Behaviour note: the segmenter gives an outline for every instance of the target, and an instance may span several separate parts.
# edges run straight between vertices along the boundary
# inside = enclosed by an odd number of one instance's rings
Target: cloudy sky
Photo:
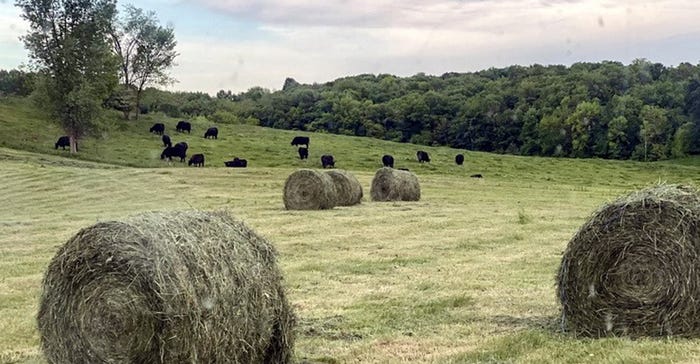
[[[242,92],[256,85],[275,90],[281,88],[286,77],[291,77],[302,83],[324,82],[345,76],[366,73],[408,76],[421,72],[437,75],[447,72],[466,72],[515,64],[570,64],[574,62],[612,60],[628,63],[639,57],[674,67],[681,62],[700,63],[700,1],[693,0],[332,0],[132,0],[135,6],[156,12],[160,22],[174,26],[180,55],[171,74],[180,81],[168,89],[214,93],[221,89]],[[27,63],[26,52],[18,39],[27,29],[11,0],[0,0],[0,69],[14,68]]]

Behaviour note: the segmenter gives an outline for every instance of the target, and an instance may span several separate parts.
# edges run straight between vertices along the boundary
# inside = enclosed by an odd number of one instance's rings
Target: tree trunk
[[[78,152],[77,138],[71,133],[69,136],[70,149],[70,153],[73,154]]]
[[[136,91],[136,102],[135,119],[137,120],[139,119],[140,111],[140,103],[141,93],[141,89],[140,89]]]

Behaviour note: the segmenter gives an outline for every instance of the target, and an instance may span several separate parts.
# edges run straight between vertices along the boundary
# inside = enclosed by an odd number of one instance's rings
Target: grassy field
[[[242,125],[219,125],[221,139],[208,142],[201,137],[209,122],[195,119],[193,135],[177,135],[172,130],[176,121],[151,116],[140,122],[115,120],[113,127],[98,138],[85,140],[76,159],[52,148],[60,131],[34,112],[26,101],[0,99],[0,184],[3,206],[0,210],[0,363],[42,363],[35,322],[42,274],[59,246],[83,227],[105,220],[122,218],[142,211],[173,209],[227,209],[276,245],[291,301],[299,318],[295,356],[299,363],[570,363],[691,363],[700,361],[700,340],[674,339],[579,339],[559,331],[554,277],[568,240],[596,207],[624,192],[661,181],[699,184],[698,159],[653,163],[520,157],[468,152],[464,167],[454,166],[455,149],[426,147],[343,136],[289,132]],[[362,184],[366,197],[360,205],[323,211],[285,211],[282,204],[282,186],[287,176],[299,167],[320,168],[319,155],[334,153],[338,167],[351,171]],[[368,200],[370,181],[384,153],[394,154],[397,167],[408,167],[418,175],[422,189],[422,201],[409,203],[375,203]],[[203,151],[210,162],[206,168],[189,168],[160,161],[159,137],[147,134],[151,122],[164,120],[170,134],[190,143],[190,153]],[[300,162],[289,142],[295,134],[311,135],[311,160]],[[250,160],[248,169],[223,168],[223,161],[235,155]],[[416,149],[428,150],[434,162],[420,166],[414,159]],[[484,179],[468,178],[471,173],[483,173]]]

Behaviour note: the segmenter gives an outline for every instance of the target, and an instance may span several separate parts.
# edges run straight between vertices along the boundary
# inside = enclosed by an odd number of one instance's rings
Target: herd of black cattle
[[[173,145],[170,136],[165,133],[165,125],[162,123],[155,123],[148,131],[160,135],[165,149],[162,152],[160,158],[172,161],[172,157],[179,157],[181,162],[185,162],[188,146],[187,142],[180,142]],[[301,160],[308,159],[309,153],[309,137],[301,136],[295,136],[290,145],[298,147],[298,155]],[[203,167],[205,162],[205,155],[200,153],[192,155],[188,162],[189,166]],[[247,160],[234,157],[232,160],[223,162],[226,167],[232,167],[243,168],[247,167]],[[321,156],[321,163],[323,168],[335,168],[334,156],[326,154]],[[186,132],[190,135],[192,128],[190,122],[184,121],[179,121],[176,126],[176,131],[182,133]],[[209,127],[204,134],[204,139],[218,139],[218,128],[214,127]],[[61,136],[55,144],[55,149],[69,147],[70,141],[68,136]],[[420,150],[415,154],[419,163],[430,162],[429,154],[424,151]],[[393,156],[387,154],[382,157],[382,164],[386,167],[394,168],[394,160]],[[454,161],[458,165],[463,165],[464,161],[464,154],[457,154]],[[475,178],[482,178],[481,174],[470,175]],[[399,169],[408,170],[404,168]]]

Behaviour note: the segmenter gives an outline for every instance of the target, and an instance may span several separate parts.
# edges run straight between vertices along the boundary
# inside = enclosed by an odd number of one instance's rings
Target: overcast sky
[[[281,88],[286,77],[291,77],[302,83],[325,82],[341,77],[366,73],[408,76],[421,72],[438,76],[446,72],[466,72],[511,65],[552,64],[570,65],[574,62],[612,60],[628,64],[638,57],[672,66],[686,61],[696,65],[700,60],[700,1],[696,0],[318,0],[132,0],[135,6],[156,12],[160,22],[174,27],[180,55],[171,73],[179,82],[168,88],[174,90],[202,91],[214,94],[221,89],[239,92],[258,86],[276,90]],[[0,0],[0,69],[11,69],[27,63],[27,54],[18,38],[27,29],[13,0]]]

